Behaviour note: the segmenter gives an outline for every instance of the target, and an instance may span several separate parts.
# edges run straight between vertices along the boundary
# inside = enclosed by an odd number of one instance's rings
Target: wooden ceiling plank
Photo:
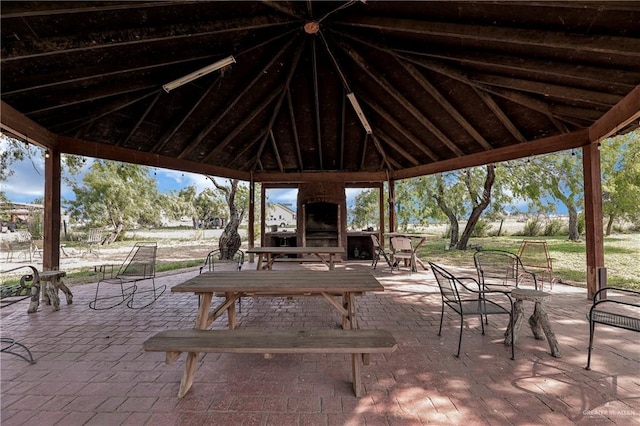
[[[154,89],[154,91],[144,94],[138,97],[131,100],[130,101],[128,97],[124,100],[115,100],[109,105],[100,110],[104,111],[95,116],[65,131],[69,132],[81,128],[87,125],[90,125],[100,119],[120,110],[121,110],[141,101],[157,93]]]
[[[472,86],[473,89],[487,107],[492,111],[495,116],[511,134],[518,142],[525,142],[526,138],[522,134],[517,127],[509,118],[503,110],[497,104],[489,94],[482,90],[479,90],[477,86]]]
[[[126,145],[132,136],[143,122],[155,105],[161,96],[161,92],[159,92],[149,105],[133,127],[125,139],[114,144],[116,146],[121,146]]]
[[[94,44],[95,38],[82,41],[87,44],[80,47],[68,47],[66,44],[62,50],[50,50],[51,46],[47,45],[48,50],[42,52],[32,53],[25,55],[6,56],[1,59],[0,62],[4,64],[16,61],[31,60],[43,57],[51,58],[57,55],[64,55],[90,52],[104,55],[101,51],[108,49],[121,49],[129,46],[133,50],[148,49],[152,49],[151,45],[155,44],[161,46],[169,41],[186,40],[192,42],[200,37],[214,37],[229,33],[244,32],[288,25],[294,23],[291,21],[275,22],[269,17],[260,17],[264,22],[242,26],[239,22],[229,21],[224,23],[225,28],[213,30],[204,30],[201,32],[196,29],[190,31],[183,34],[176,34],[175,28],[169,28],[166,35],[147,38],[142,34],[138,39],[119,42],[100,44]],[[104,39],[111,39],[105,35]]]
[[[299,136],[296,124],[293,103],[291,96],[290,90],[287,90],[287,98],[290,120],[292,131],[292,135],[294,140],[296,151],[296,155],[298,162],[298,167],[299,171],[304,171],[304,164],[302,158]]]
[[[369,69],[364,60],[356,53],[351,49],[341,44],[341,46],[345,51],[354,61],[367,75],[390,95],[407,111],[426,128],[430,131],[457,156],[465,155],[452,141],[418,110],[388,82],[385,78]]]
[[[202,161],[206,163],[208,162],[217,155],[248,125],[272,102],[283,89],[282,85],[275,89],[271,94],[264,98],[262,102],[255,108],[251,111],[247,113],[246,117],[218,144],[206,155]]]
[[[218,75],[212,84],[210,84],[208,88],[183,115],[179,122],[175,125],[167,129],[160,138],[157,144],[154,145],[150,152],[155,153],[160,152],[184,124],[192,115],[216,87],[221,77]]]
[[[362,144],[361,146],[362,146],[360,157],[360,161],[359,170],[363,170],[365,168],[366,162],[366,154],[369,137],[369,134],[365,133]],[[382,165],[380,168],[382,169]]]
[[[439,161],[439,156],[423,143],[415,136],[403,125],[370,98],[363,94],[362,97],[364,102],[393,127],[397,131],[416,147],[433,161]]]
[[[620,96],[613,94],[599,92],[571,87],[514,78],[505,77],[494,75],[476,75],[469,77],[471,81],[488,86],[492,86],[531,93],[544,96],[549,96],[568,101],[576,102],[575,101],[610,107],[615,104],[620,100]]]
[[[400,144],[396,143],[391,137],[379,129],[376,133],[379,139],[383,140],[386,144],[392,148],[408,161],[415,166],[419,165],[421,163],[403,148]]]
[[[145,86],[129,88],[117,91],[111,91],[105,94],[84,98],[76,99],[72,101],[66,102],[35,110],[25,111],[25,114],[30,115],[36,115],[40,113],[52,111],[58,109],[67,108],[85,103],[89,103],[106,99],[118,97],[138,92],[152,90],[154,94],[158,87],[154,85],[147,85]]]
[[[395,171],[392,177],[397,180],[438,173],[465,168],[481,166],[486,164],[502,162],[535,155],[539,155],[582,147],[589,144],[589,133],[587,128],[570,133],[544,138],[538,140],[521,143],[468,155],[462,158],[454,158],[420,166]]]
[[[346,131],[346,102],[347,98],[343,86],[343,91],[341,99],[340,124],[340,132],[338,152],[339,152],[339,169],[343,170],[344,166],[345,145]]]
[[[532,57],[514,56],[503,54],[495,54],[448,50],[436,53],[432,52],[420,52],[408,49],[393,49],[402,56],[408,54],[421,58],[426,58],[430,60],[444,60],[457,63],[463,66],[493,70],[493,74],[500,72],[509,75],[527,75],[537,81],[556,81],[560,80],[569,82],[577,87],[584,86],[606,86],[611,90],[627,93],[634,87],[634,82],[640,78],[640,73],[627,70],[590,66],[582,63],[578,64],[539,60]]]
[[[245,157],[245,153],[253,148],[253,146],[261,140],[265,136],[266,132],[258,134],[250,143],[246,143],[242,150],[237,153],[231,160],[229,163],[229,167],[231,167],[238,163],[240,159]],[[251,169],[246,167],[245,171],[249,171]]]
[[[277,143],[274,136],[272,129],[270,127],[269,132],[269,136],[272,143],[272,145],[276,159],[278,166],[280,172],[284,172],[284,168],[283,165],[278,149]]]
[[[301,21],[305,18],[291,8],[289,7],[287,3],[279,1],[269,1],[263,0],[262,3],[267,6],[273,9],[290,17]]]
[[[372,142],[373,140],[374,145],[384,161],[385,165],[388,170],[394,170],[390,163],[390,159],[386,154],[383,147],[378,138],[373,132],[371,135]]]
[[[219,114],[199,132],[197,136],[190,142],[187,145],[178,156],[178,158],[184,158],[192,152],[206,137],[245,96],[248,93],[250,93],[253,87],[266,73],[271,67],[282,55],[293,42],[294,42],[295,38],[293,38],[283,45],[283,46],[273,58],[260,70],[256,74],[249,84],[245,86],[231,102],[225,106]]]
[[[126,4],[121,3],[111,6],[96,4],[90,7],[85,7],[81,6],[72,8],[35,10],[27,10],[20,12],[0,14],[1,19],[14,19],[43,16],[68,15],[83,13],[93,13],[100,12],[119,11],[135,9],[143,9],[159,7],[168,7],[195,2],[173,1],[161,1],[157,2],[152,2],[144,3],[134,2]],[[82,5],[79,1],[77,4]]]
[[[350,17],[350,21],[340,21],[335,23],[347,27],[368,28],[376,30],[389,31],[419,35],[444,37],[497,44],[501,46],[515,45],[527,47],[562,50],[572,54],[579,52],[598,55],[618,55],[627,57],[631,59],[640,57],[640,40],[629,37],[621,37],[577,34],[564,32],[541,31],[534,29],[528,29],[482,25],[472,25],[456,23],[359,15]]]
[[[290,93],[290,84],[295,71],[298,65],[304,45],[304,40],[297,44],[298,45],[291,61],[290,67],[284,83],[282,92],[273,111],[267,126],[268,133],[270,134],[274,144],[274,149],[278,158],[280,166],[282,166],[277,151],[276,142],[272,132],[273,125],[277,117],[281,111],[283,101],[286,95]],[[255,156],[256,160],[261,159],[266,140],[266,137],[262,142]]]
[[[361,38],[338,32],[342,36],[351,38],[361,43],[381,51],[393,57],[396,61],[434,100],[462,126],[464,130],[472,136],[479,144],[485,150],[493,148],[484,138],[450,103],[412,64],[402,60],[395,51],[378,43],[365,40]]]
[[[480,133],[476,130],[472,124],[468,122],[446,98],[412,65],[402,61],[396,56],[397,61],[420,85],[424,90],[438,102],[443,109],[449,113],[467,133],[471,135],[476,142],[485,150],[492,149],[492,147]]]
[[[594,143],[613,135],[633,121],[640,119],[640,85],[638,85],[627,95],[592,125],[589,129],[589,140]]]
[[[315,37],[311,39],[312,43],[312,65],[313,85],[314,95],[315,117],[316,130],[318,150],[318,162],[320,170],[324,170],[323,163],[323,151],[321,129],[321,120],[320,113],[318,79],[317,56]]]

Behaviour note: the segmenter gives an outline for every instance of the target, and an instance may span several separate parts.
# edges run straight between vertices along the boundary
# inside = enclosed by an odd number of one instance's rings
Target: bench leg
[[[178,398],[182,398],[188,391],[192,385],[195,372],[197,365],[197,361],[198,353],[190,352],[187,356],[185,363],[185,368],[182,380],[180,386],[178,394]]]
[[[362,387],[360,369],[360,358],[361,354],[354,353],[356,354],[352,354],[352,367],[353,385],[354,393],[356,397],[361,397],[361,389]]]

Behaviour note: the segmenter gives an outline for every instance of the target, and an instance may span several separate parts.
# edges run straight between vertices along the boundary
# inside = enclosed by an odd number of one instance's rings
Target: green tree
[[[603,140],[601,144],[601,158],[603,181],[602,185],[603,191],[603,213],[606,218],[606,235],[611,235],[614,223],[618,220],[626,220],[632,222],[637,228],[640,224],[640,183],[640,131],[636,130],[627,134]]]
[[[107,239],[107,243],[115,241],[123,231],[130,229],[135,225],[147,226],[157,225],[159,221],[161,204],[156,181],[149,176],[146,167],[131,164],[100,160],[96,160],[85,175],[81,185],[77,183],[72,183],[72,189],[75,195],[75,200],[68,201],[70,208],[69,212],[74,218],[87,221],[90,226],[100,227],[110,225],[111,233]]]
[[[233,259],[233,257],[241,245],[241,239],[238,230],[240,224],[248,208],[249,194],[248,186],[239,184],[239,180],[235,179],[229,180],[229,185],[225,186],[217,182],[214,176],[207,176],[218,190],[223,193],[229,210],[229,219],[219,239],[219,247],[221,254],[221,259]]]
[[[584,201],[584,190],[581,154],[574,151],[565,151],[532,158],[522,161],[509,162],[510,171],[510,185],[514,192],[528,201],[541,210],[547,211],[556,210],[554,200],[563,204],[567,210],[569,217],[569,241],[579,241],[580,237],[578,218],[578,210]]]
[[[376,224],[376,229],[379,222],[379,194],[378,189],[366,189],[356,195],[353,206],[350,210],[351,221],[350,226],[354,229],[368,228],[372,224]]]

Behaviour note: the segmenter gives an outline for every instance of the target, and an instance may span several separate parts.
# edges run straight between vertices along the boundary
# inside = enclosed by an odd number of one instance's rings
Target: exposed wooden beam
[[[375,147],[380,154],[382,158],[387,169],[392,170],[395,168],[399,168],[397,166],[393,167],[391,166],[390,161],[392,161],[392,159],[387,156],[385,151],[376,134],[373,133],[370,135]]]
[[[601,169],[600,152],[596,144],[592,143],[582,148],[583,158],[584,204],[585,221],[587,277],[586,281],[587,285],[587,297],[592,300],[594,295],[598,289],[598,270],[605,267],[602,199]]]
[[[146,85],[142,86],[134,84],[132,86],[120,88],[116,91],[104,91],[97,95],[85,93],[86,97],[82,97],[82,95],[71,97],[65,97],[65,103],[58,102],[49,106],[35,110],[24,111],[24,113],[33,116],[58,109],[67,108],[87,103],[92,103],[106,99],[119,97],[140,92],[156,91],[159,87],[156,85]]]
[[[267,182],[274,183],[278,182],[287,183],[332,182],[366,182],[385,181],[387,176],[386,172],[346,172],[324,171],[318,171],[316,172],[294,173],[290,172],[278,173],[258,172],[254,173],[254,178],[256,182]]]
[[[409,54],[424,58],[454,62],[466,68],[486,70],[492,74],[501,74],[515,76],[527,76],[528,80],[555,82],[562,81],[576,87],[604,87],[608,92],[626,93],[634,87],[634,82],[640,80],[640,73],[626,70],[590,66],[583,64],[567,63],[548,60],[540,60],[536,58],[484,52],[480,53],[475,51],[450,50],[420,52],[410,49],[399,48],[393,50],[402,55]]]
[[[145,111],[140,117],[127,136],[124,140],[118,142],[114,145],[119,146],[126,145],[132,136],[143,122],[153,108],[160,97],[162,93],[158,92],[156,96],[148,106]]]
[[[269,134],[269,138],[271,141],[274,152],[278,166],[278,168],[280,172],[284,172],[284,168],[283,165],[278,149],[277,143],[273,134],[273,132],[271,128],[270,128],[268,132]]]
[[[263,0],[262,3],[267,6],[271,8],[292,18],[302,21],[303,17],[292,8],[287,3],[278,1],[267,1]]]
[[[65,131],[69,132],[81,128],[87,125],[91,124],[104,117],[118,111],[128,107],[149,97],[157,93],[158,92],[154,90],[154,91],[144,94],[132,99],[128,97],[124,99],[115,99],[105,107],[100,110],[103,112],[98,112],[96,116],[91,117],[87,120]]]
[[[294,37],[284,44],[277,54],[260,70],[255,73],[254,77],[249,84],[244,86],[242,90],[237,94],[231,102],[224,106],[219,113],[214,116],[215,118],[202,129],[198,134],[182,151],[178,156],[178,158],[184,158],[189,155],[224,118],[251,90],[253,87],[266,73],[270,69],[293,42],[296,38]]]
[[[292,135],[294,140],[296,152],[296,156],[298,163],[298,167],[299,171],[304,171],[304,164],[302,158],[301,150],[300,145],[299,134],[297,129],[293,103],[292,100],[290,90],[287,90],[287,99],[289,114],[290,122],[292,130]]]
[[[608,111],[589,128],[589,138],[592,142],[596,142],[613,135],[633,121],[640,119],[640,85],[638,85],[627,95]]]
[[[250,180],[250,173],[227,168],[213,166],[203,163],[177,159],[173,157],[164,156],[141,151],[93,142],[59,135],[57,139],[58,146],[61,152],[71,154],[103,159],[163,168],[180,171],[184,171],[247,181]]]
[[[243,149],[236,154],[230,161],[228,166],[231,167],[238,164],[241,158],[244,158],[246,153],[252,149],[258,142],[262,140],[266,131],[259,134],[250,142],[244,145]],[[245,167],[239,167],[239,169],[251,172],[253,168],[247,162]]]
[[[471,25],[447,22],[392,18],[376,16],[354,15],[349,17],[349,21],[338,21],[337,25],[418,35],[444,37],[485,43],[498,44],[502,46],[515,45],[523,47],[565,51],[567,55],[575,55],[579,52],[586,55],[615,55],[627,58],[632,61],[637,61],[640,56],[640,39],[628,37],[621,37],[575,34],[564,32],[543,31],[517,28],[482,25]]]
[[[220,79],[220,75],[219,74],[209,86],[187,111],[183,114],[182,118],[178,120],[176,124],[169,127],[163,134],[149,152],[156,153],[162,151],[166,145],[171,139],[198,108],[216,87]]]
[[[292,58],[286,78],[283,86],[283,90],[278,100],[267,125],[268,132],[267,133],[271,138],[278,163],[281,171],[283,171],[283,167],[277,148],[277,144],[272,131],[273,125],[277,117],[281,111],[282,104],[285,97],[289,92],[291,80],[298,65],[304,45],[304,39],[297,47]],[[262,156],[263,151],[266,141],[266,137],[265,137],[258,149],[255,156],[256,160],[260,160]]]
[[[582,102],[595,105],[610,106],[616,104],[620,99],[620,95],[592,91],[565,86],[515,78],[505,77],[494,75],[469,75],[470,80],[487,86],[493,86],[545,96],[553,97],[564,101],[575,102]]]
[[[371,70],[363,59],[352,49],[342,44],[340,45],[359,67],[363,70],[385,91],[427,129],[432,133],[457,156],[461,156],[465,154],[440,130],[428,119],[410,102],[393,87],[385,78]]]
[[[402,157],[413,165],[416,166],[420,164],[420,162],[403,148],[400,144],[396,143],[389,135],[385,133],[381,130],[376,131],[377,136],[385,142],[385,144],[389,146],[399,153]]]
[[[408,141],[432,160],[437,161],[439,160],[439,156],[435,153],[425,144],[410,132],[407,130],[406,126],[403,125],[380,106],[370,98],[363,93],[361,96],[366,104],[386,121]]]
[[[159,7],[169,7],[189,3],[182,1],[161,1],[157,2],[139,3],[141,2],[121,3],[111,6],[94,4],[90,7],[85,7],[84,3],[77,2],[77,7],[54,9],[45,7],[41,10],[32,10],[10,13],[0,14],[1,19],[17,19],[22,18],[43,16],[70,15],[82,13],[108,12],[111,11],[121,11],[135,9],[143,9]],[[75,4],[72,2],[69,6]]]
[[[497,104],[489,94],[482,90],[479,90],[477,87],[473,86],[472,87],[476,93],[484,103],[493,113],[496,117],[512,135],[518,142],[525,142],[526,138],[524,137],[516,126],[509,118],[504,112]]]
[[[235,139],[241,131],[253,121],[283,90],[283,86],[281,85],[276,88],[271,94],[264,98],[262,102],[255,108],[251,111],[247,113],[246,117],[219,143],[204,157],[203,162],[208,162],[222,151],[229,143]]]
[[[474,154],[467,155],[462,158],[454,158],[421,166],[399,170],[393,173],[392,177],[397,180],[438,173],[470,167],[474,167],[479,166],[527,157],[533,155],[539,155],[544,154],[582,147],[589,144],[587,128],[579,131],[561,135],[549,137],[533,141],[512,145],[507,147],[499,148]]]
[[[467,133],[471,135],[482,148],[486,150],[493,148],[480,133],[475,129],[473,125],[466,120],[458,111],[413,65],[406,63],[395,56],[397,61],[418,83],[424,90],[438,102],[443,109],[449,113]]]
[[[251,31],[289,25],[294,21],[274,21],[272,16],[260,16],[254,19],[242,19],[232,20],[215,24],[221,28],[212,28],[210,24],[205,24],[185,27],[181,33],[176,33],[176,27],[167,28],[167,34],[158,36],[156,32],[152,38],[142,31],[137,39],[118,42],[99,44],[95,44],[95,38],[83,39],[77,43],[82,45],[75,47],[70,47],[66,44],[59,50],[52,50],[52,46],[56,46],[56,43],[47,43],[47,40],[35,40],[36,45],[30,47],[29,52],[36,52],[27,54],[14,56],[9,53],[0,60],[3,65],[16,61],[31,60],[42,57],[50,58],[56,55],[64,55],[88,52],[100,54],[104,56],[106,51],[113,49],[114,51],[127,47],[140,50],[153,50],[162,51],[162,46],[171,41],[188,40],[193,44],[200,38],[205,39],[231,33]],[[103,39],[111,40],[107,34]],[[38,49],[38,44],[44,46]]]
[[[323,163],[323,149],[321,129],[321,122],[319,94],[318,79],[318,72],[317,55],[315,37],[310,39],[312,46],[311,50],[312,56],[312,72],[313,80],[314,102],[316,132],[318,151],[318,162],[320,170],[324,170]]]
[[[370,41],[342,33],[338,33],[344,36],[355,40],[358,42],[381,51],[393,57],[396,61],[443,109],[457,121],[464,130],[474,138],[484,150],[493,148],[484,138],[458,111],[412,64],[401,59],[395,51],[388,47],[374,41]]]
[[[56,135],[29,118],[3,101],[0,101],[0,125],[3,130],[13,135],[19,139],[44,148],[54,148],[56,145]]]

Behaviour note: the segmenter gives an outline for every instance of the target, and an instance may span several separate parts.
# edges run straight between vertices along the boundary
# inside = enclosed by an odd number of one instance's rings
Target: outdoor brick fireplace
[[[339,246],[346,247],[346,221],[347,217],[345,187],[343,183],[310,183],[300,184],[298,190],[297,221],[298,237],[298,246],[329,247]]]

